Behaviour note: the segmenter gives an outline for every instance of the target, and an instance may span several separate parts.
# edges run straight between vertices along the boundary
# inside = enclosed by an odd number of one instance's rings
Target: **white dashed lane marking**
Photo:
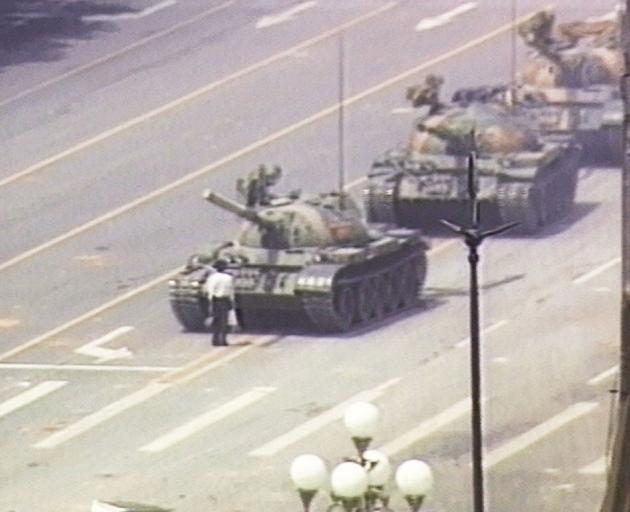
[[[168,448],[178,443],[213,424],[264,398],[276,389],[272,387],[257,387],[222,405],[201,415],[181,426],[174,429],[150,443],[141,447],[139,451],[150,452],[159,452]]]
[[[574,279],[573,282],[574,284],[579,285],[583,284],[588,281],[600,274],[613,267],[621,262],[621,257],[616,257],[611,260],[580,276]]]
[[[271,456],[279,452],[292,444],[301,440],[317,431],[323,427],[342,417],[348,406],[355,402],[364,401],[370,401],[375,399],[382,395],[386,390],[399,382],[401,378],[393,378],[372,389],[362,392],[304,423],[258,448],[250,452],[249,455],[258,457]]]
[[[484,463],[484,468],[490,468],[500,463],[527,448],[570,422],[591,412],[599,406],[594,402],[579,402],[564,410],[564,411],[520,435],[513,438],[497,448],[492,450],[485,456]]]
[[[471,402],[470,398],[466,398],[431,418],[424,421],[416,427],[395,439],[380,447],[380,451],[389,456],[393,456],[423,439],[439,431],[447,425],[469,414],[471,410]]]
[[[45,381],[28,390],[23,392],[0,404],[0,417],[6,416],[12,412],[29,404],[59,389],[67,384],[67,381]]]
[[[169,384],[151,382],[146,386],[138,391],[110,404],[102,409],[81,419],[68,427],[55,433],[34,445],[35,448],[46,449],[54,448],[88,431],[114,417],[120,413],[129,409],[163,392],[172,386]]]

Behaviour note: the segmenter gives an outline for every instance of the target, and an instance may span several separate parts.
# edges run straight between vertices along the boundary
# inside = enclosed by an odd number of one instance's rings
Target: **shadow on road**
[[[76,39],[92,39],[97,32],[113,30],[113,24],[106,21],[90,19],[92,17],[137,12],[129,7],[120,4],[124,2],[85,0],[1,0],[0,5],[0,70],[6,67],[32,62],[54,61],[63,58],[65,49]]]

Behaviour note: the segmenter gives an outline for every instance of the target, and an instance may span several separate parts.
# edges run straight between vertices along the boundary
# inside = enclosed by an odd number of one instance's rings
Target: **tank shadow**
[[[522,233],[516,228],[498,236],[497,238],[508,239],[534,239],[545,238],[563,232],[592,212],[600,204],[595,202],[579,202],[574,205],[568,215],[543,227],[537,233],[531,234]],[[421,226],[423,233],[429,237],[458,238],[455,234],[436,220],[435,223],[426,224]],[[494,215],[490,214],[484,218],[482,209],[482,229],[488,229],[499,226],[502,222]],[[469,225],[468,220],[460,218],[454,218],[446,216],[445,219],[465,226]]]
[[[278,340],[272,340],[264,344],[265,346],[276,343],[281,338],[287,336],[298,336],[306,338],[330,339],[334,338],[337,339],[342,338],[344,339],[357,337],[418,314],[422,314],[438,307],[447,301],[440,298],[432,296],[424,296],[416,306],[403,310],[393,315],[377,321],[370,322],[364,325],[343,333],[325,333],[317,332],[313,326],[306,327],[303,321],[301,325],[285,325],[273,327],[265,327],[240,330],[236,333],[246,335],[258,335],[265,334],[278,336]],[[241,343],[244,345],[249,343]]]
[[[468,296],[469,292],[468,287],[449,288],[431,287],[432,288],[427,288],[425,292],[429,299],[438,300],[449,297]],[[489,290],[523,279],[526,274],[520,273],[487,283],[480,285],[481,290]],[[442,302],[446,302],[443,299]]]
[[[90,17],[138,12],[137,10],[119,4],[122,2],[93,2],[85,0],[79,0],[60,2],[53,2],[45,0],[3,0],[0,4],[0,69],[10,66],[31,62],[43,62],[63,59],[65,49],[69,47],[73,39],[91,39],[95,32],[114,30],[114,25],[108,21],[96,20]]]

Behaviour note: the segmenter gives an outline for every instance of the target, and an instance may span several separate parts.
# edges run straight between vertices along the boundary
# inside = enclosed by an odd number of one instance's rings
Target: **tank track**
[[[170,299],[171,307],[178,321],[186,331],[193,332],[203,332],[207,330],[205,323],[208,317],[207,306],[204,308],[199,299],[195,302],[178,299]]]
[[[579,157],[579,151],[575,150],[564,159],[545,171],[539,173],[534,182],[507,182],[499,184],[497,192],[497,202],[499,218],[504,222],[518,222],[517,230],[522,233],[533,234],[544,226],[565,216],[574,205],[577,186],[577,164]]]
[[[345,269],[340,277],[336,279],[331,294],[316,294],[306,293],[302,295],[302,305],[308,318],[317,329],[323,332],[342,332],[368,324],[399,312],[416,304],[420,296],[427,270],[426,254],[422,252],[403,255],[390,262],[383,268],[366,273],[361,268]],[[397,278],[398,286],[394,283]]]
[[[208,301],[201,292],[200,285],[193,285],[184,282],[178,281],[176,285],[172,285],[169,294],[171,308],[176,318],[185,330],[191,332],[204,332],[207,330],[206,321],[209,315],[209,306]]]

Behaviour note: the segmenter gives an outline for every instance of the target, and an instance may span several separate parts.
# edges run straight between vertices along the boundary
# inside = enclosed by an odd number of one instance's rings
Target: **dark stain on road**
[[[98,32],[110,31],[114,29],[112,22],[98,21],[90,21],[89,16],[102,15],[111,15],[137,12],[121,2],[89,0],[3,0],[0,4],[0,68],[32,62],[52,61],[62,59],[66,48],[72,45],[72,40],[82,40],[94,38]]]

